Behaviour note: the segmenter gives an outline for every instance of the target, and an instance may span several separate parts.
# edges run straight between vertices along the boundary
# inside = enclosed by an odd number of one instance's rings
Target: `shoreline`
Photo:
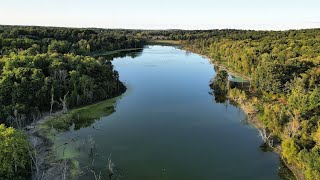
[[[146,45],[156,45],[171,46],[177,46],[182,45],[182,42],[177,40],[150,40],[148,41],[147,41]]]
[[[228,99],[237,102],[239,108],[241,108],[246,115],[248,119],[248,122],[256,128],[259,129],[265,128],[262,122],[258,119],[257,114],[257,112],[253,113],[250,112],[248,106],[247,102],[242,102],[241,104],[237,101],[228,97]],[[279,155],[281,159],[287,167],[293,174],[296,179],[299,180],[305,180],[305,177],[301,170],[300,170],[293,164],[289,164],[286,160],[282,155],[282,151],[281,144],[277,144],[273,147],[269,147],[273,150],[271,151],[274,152]]]
[[[127,87],[126,90],[117,96],[90,104],[68,110],[68,113],[62,113],[62,111],[58,111],[50,115],[49,113],[44,114],[39,120],[35,122],[30,125],[25,127],[24,131],[37,154],[36,159],[38,170],[38,172],[31,172],[31,179],[39,179],[39,175],[41,179],[62,179],[62,177],[67,177],[70,179],[76,179],[81,173],[78,162],[67,157],[59,157],[57,154],[57,148],[68,145],[68,142],[60,145],[55,144],[56,139],[61,133],[65,132],[64,129],[65,125],[69,126],[71,122],[72,124],[76,123],[71,120],[73,115],[82,113],[91,118],[98,119],[98,116],[107,116],[114,111],[110,111],[105,112],[106,108],[115,106],[116,102],[120,97],[127,92]],[[60,127],[61,125],[62,129],[54,127],[56,126]],[[89,113],[93,111],[93,115]],[[90,110],[95,109],[96,111]]]
[[[62,116],[66,116],[71,115],[73,111],[77,111],[88,108],[92,106],[118,98],[122,96],[126,91],[124,92],[113,98],[108,99],[104,100],[91,104],[86,105],[81,107],[77,107],[68,111],[68,113],[64,114],[60,111],[55,112],[51,115],[47,114],[42,117],[39,121],[33,123],[25,128],[26,133],[30,139],[37,139],[36,148],[39,148],[40,152],[42,153],[40,158],[42,163],[39,168],[43,170],[43,174],[49,174],[51,178],[54,177],[58,177],[62,175],[64,169],[61,165],[61,158],[60,160],[56,157],[54,148],[54,143],[50,137],[52,132],[45,132],[48,134],[44,134],[43,130],[41,126],[45,126],[45,123],[52,119],[59,118]],[[240,103],[240,102],[227,96],[228,99],[233,101],[237,103],[238,107],[241,108],[246,115],[249,123],[258,129],[264,128],[263,123],[258,119],[257,112],[250,112],[249,107],[248,100]],[[297,180],[305,180],[305,178],[301,170],[300,170],[294,165],[288,164],[281,154],[281,145],[278,144],[274,147],[272,147],[272,151],[278,154],[283,162],[287,167],[294,175]],[[246,77],[244,77],[239,73],[235,72],[229,69],[225,66],[217,63],[212,59],[207,56],[193,51],[180,46],[182,49],[199,55],[206,59],[213,64],[223,68],[230,73],[242,77],[247,80],[250,80]],[[70,159],[66,159],[68,165],[72,166],[76,166]],[[72,171],[75,169],[69,168],[68,171],[68,175],[72,177]],[[117,52],[128,51],[128,49],[124,49],[122,50],[117,50]],[[51,159],[52,161],[47,162],[46,159],[47,158]],[[61,131],[56,134],[62,133]]]
[[[41,126],[51,118],[51,117],[63,115],[61,111],[57,111],[59,112],[54,113],[50,116],[49,114],[46,114],[37,121],[26,127],[25,128],[25,133],[28,137],[29,141],[37,155],[38,156],[34,157],[35,160],[37,164],[36,170],[32,170],[31,177],[30,179],[38,179],[39,175],[44,179],[53,179],[56,177],[60,177],[60,176],[63,172],[63,170],[59,167],[60,162],[56,159],[53,156],[54,152],[52,148],[54,143],[52,141],[49,137],[49,135],[46,135],[42,134],[41,130]],[[50,133],[49,131],[48,134]]]
[[[227,96],[227,99],[236,102],[239,108],[241,108],[246,115],[248,119],[248,122],[256,128],[259,129],[266,128],[263,124],[258,118],[257,112],[252,113],[251,111],[250,113],[249,107],[248,100],[244,101],[245,102],[240,102]],[[303,173],[297,166],[293,164],[289,164],[282,155],[282,151],[281,144],[277,144],[276,146],[271,148],[273,152],[277,153],[280,157],[281,159],[287,167],[293,174],[297,180],[304,180],[306,179]],[[193,53],[197,54],[206,59],[211,63],[218,66],[219,68],[221,67],[229,73],[234,74],[243,78],[250,81],[250,78],[243,76],[241,73],[235,72],[226,66],[218,63],[206,55],[190,50],[192,49],[182,47],[183,50]]]
[[[125,49],[121,49],[110,51],[94,52],[90,54],[87,55],[89,56],[96,57],[100,56],[104,56],[116,54],[121,52],[132,51],[142,50],[145,48],[143,47],[139,48],[133,48]]]

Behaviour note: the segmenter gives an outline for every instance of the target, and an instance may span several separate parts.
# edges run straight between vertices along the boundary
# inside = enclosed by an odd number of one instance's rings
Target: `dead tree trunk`
[[[273,141],[271,138],[270,140],[271,134],[267,135],[266,129],[264,128],[262,129],[258,129],[259,133],[260,138],[261,137],[264,144],[270,146],[268,147],[273,147]]]
[[[64,160],[62,164],[63,168],[62,166],[62,178],[61,176],[62,180],[66,180],[67,179],[67,175],[68,169],[69,169],[67,160]]]
[[[44,173],[41,177],[40,164],[40,160],[39,162],[40,156],[40,155],[37,148],[36,141],[38,141],[34,138],[32,138],[31,141],[31,149],[27,150],[29,151],[29,155],[31,159],[32,163],[31,164],[31,169],[33,172],[34,178],[32,179],[41,180],[42,180],[44,175]]]
[[[10,116],[7,120],[9,124],[17,128],[18,129],[22,129],[24,126],[26,122],[25,123],[26,118],[25,115],[21,114],[19,114],[17,109],[14,109],[13,116]]]
[[[62,106],[62,111],[63,113],[67,113],[68,109],[67,104],[67,96],[69,92],[69,90],[64,96],[64,97],[62,100],[60,97],[60,101]]]
[[[110,180],[111,180],[113,175],[115,174],[114,171],[114,164],[111,159],[111,154],[108,158],[108,163],[107,168]]]
[[[66,80],[68,76],[68,72],[65,70],[56,70],[54,73],[54,75],[55,79],[56,79],[61,82],[64,83]]]
[[[54,99],[54,95],[52,92],[51,96],[50,109],[50,117],[52,114],[53,106],[55,102]]]
[[[95,178],[95,180],[100,180],[101,178],[101,171],[98,175],[94,172],[96,171],[90,170],[93,174]]]

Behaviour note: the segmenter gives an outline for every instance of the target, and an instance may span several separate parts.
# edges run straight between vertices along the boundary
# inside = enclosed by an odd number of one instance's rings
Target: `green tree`
[[[289,163],[295,163],[297,160],[297,156],[299,152],[299,148],[295,142],[294,139],[290,138],[286,138],[288,139],[284,139],[282,143],[283,152],[282,153],[283,155]]]
[[[25,135],[19,131],[16,130],[11,127],[7,128],[2,124],[0,126],[0,177],[5,177],[3,178],[11,179],[21,177],[25,177],[25,176],[28,171],[27,171],[30,167],[30,156],[29,151],[30,147],[27,140]]]
[[[218,70],[216,76],[215,76],[213,84],[211,85],[213,89],[213,91],[215,98],[216,102],[222,103],[225,102],[229,86],[228,85],[228,73],[224,70]]]

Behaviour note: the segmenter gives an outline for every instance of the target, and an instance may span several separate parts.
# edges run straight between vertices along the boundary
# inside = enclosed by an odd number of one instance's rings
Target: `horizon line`
[[[106,27],[102,27],[84,26],[83,27],[73,26],[45,25],[40,25],[20,24],[0,24],[0,26],[4,26],[29,27],[40,27],[57,28],[61,28],[80,29],[96,29],[115,30],[135,30],[140,31],[138,30],[145,31],[175,31],[173,30],[180,31],[201,31],[220,30],[233,30],[252,31],[286,31],[305,30],[309,30],[320,29],[320,27],[308,27],[296,28],[276,29],[260,29],[240,28],[231,28],[227,27],[223,28],[201,28],[197,29],[177,28],[132,28],[114,27],[110,28]]]

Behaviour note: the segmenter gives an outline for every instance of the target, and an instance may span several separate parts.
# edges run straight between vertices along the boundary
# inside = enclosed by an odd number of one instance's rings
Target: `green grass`
[[[88,127],[98,119],[102,117],[107,116],[111,114],[115,111],[114,106],[116,102],[119,97],[115,97],[115,98],[110,99],[94,104],[70,110],[69,112],[65,114],[61,114],[54,116],[48,117],[48,119],[43,123],[41,127],[48,130],[53,128],[59,131],[68,131],[73,124],[76,126],[74,126],[75,130],[79,129],[83,127]]]
[[[249,81],[244,78],[239,76],[233,75],[232,74],[233,78],[231,80],[232,82],[236,82],[240,83],[244,82],[245,83]]]
[[[146,43],[149,45],[182,45],[182,42],[181,41],[171,40],[151,40]]]

